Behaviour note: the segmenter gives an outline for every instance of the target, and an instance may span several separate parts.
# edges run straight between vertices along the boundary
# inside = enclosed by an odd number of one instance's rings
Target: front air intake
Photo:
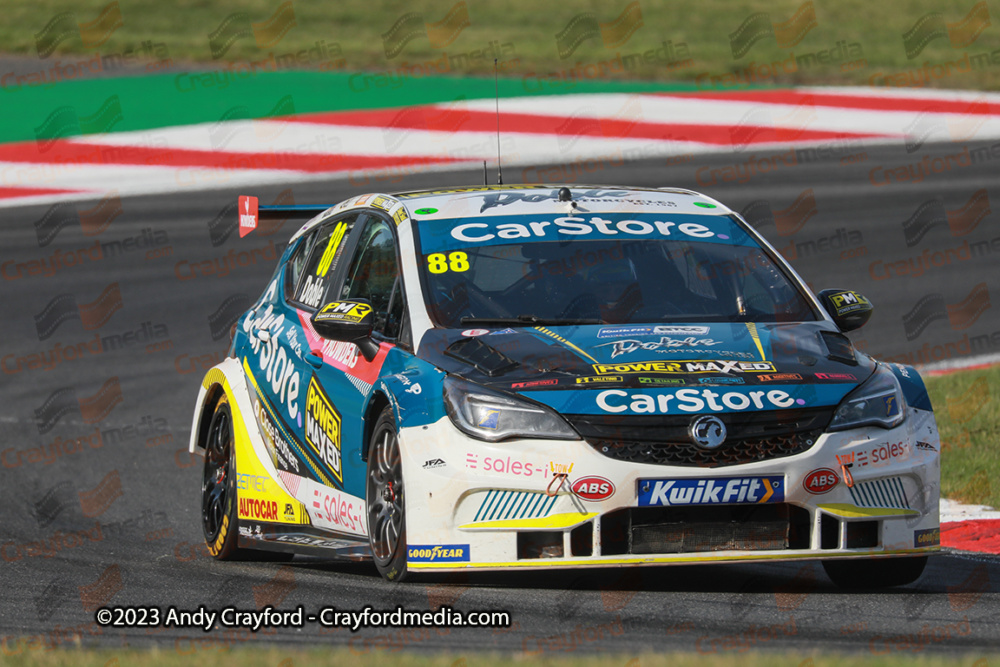
[[[630,508],[610,513],[601,519],[601,542],[603,555],[692,553],[722,551],[762,551],[809,548],[810,515],[807,510],[786,503],[754,507],[734,506],[668,508]]]

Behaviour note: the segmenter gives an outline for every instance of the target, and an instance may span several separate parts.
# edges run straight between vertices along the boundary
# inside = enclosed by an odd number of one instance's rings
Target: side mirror
[[[373,326],[373,309],[365,300],[330,302],[312,315],[311,321],[317,333],[325,339],[353,343],[357,346],[367,361],[374,359],[380,347],[371,337]]]
[[[818,297],[821,303],[842,332],[848,332],[862,327],[870,318],[873,312],[873,305],[868,299],[859,293],[854,291],[838,289],[828,289],[819,292]]]

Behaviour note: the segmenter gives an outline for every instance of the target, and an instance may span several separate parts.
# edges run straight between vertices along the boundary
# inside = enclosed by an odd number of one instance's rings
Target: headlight
[[[580,439],[574,430],[558,415],[545,407],[496,393],[476,384],[448,376],[444,382],[444,399],[448,415],[457,428],[474,438],[494,442],[514,437],[553,439]]]
[[[873,425],[888,429],[899,425],[905,420],[906,406],[899,383],[894,374],[880,365],[870,379],[847,396],[837,408],[828,430],[837,431],[867,425]]]

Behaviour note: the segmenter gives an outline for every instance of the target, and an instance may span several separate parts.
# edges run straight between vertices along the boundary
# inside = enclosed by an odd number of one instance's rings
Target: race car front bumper
[[[415,570],[591,567],[733,561],[852,558],[921,555],[939,550],[940,445],[933,413],[910,408],[907,420],[892,430],[870,427],[823,434],[809,450],[793,456],[739,465],[705,468],[627,462],[608,457],[584,441],[516,440],[493,444],[475,440],[458,431],[446,417],[430,425],[401,429],[400,438],[406,494],[408,567]]]

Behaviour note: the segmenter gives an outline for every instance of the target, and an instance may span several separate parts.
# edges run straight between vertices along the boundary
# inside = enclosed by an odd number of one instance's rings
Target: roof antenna
[[[484,173],[484,186],[488,186],[488,179],[487,164],[486,160],[483,161]]]
[[[500,155],[500,127],[499,106],[498,83],[497,65],[498,61],[496,57],[494,60],[495,86],[496,114],[497,120],[497,143],[498,165],[498,184],[503,185],[502,175],[502,171]]]

